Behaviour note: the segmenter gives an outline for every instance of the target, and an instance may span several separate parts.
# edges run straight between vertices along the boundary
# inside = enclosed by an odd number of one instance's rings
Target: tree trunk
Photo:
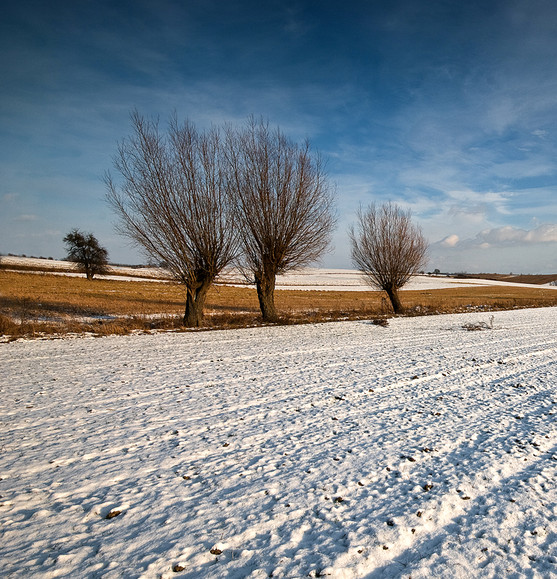
[[[209,281],[205,281],[195,288],[187,287],[186,307],[183,321],[183,325],[187,327],[199,327],[202,325],[204,313],[204,306],[207,293],[211,284]]]
[[[398,290],[394,288],[386,288],[385,290],[391,302],[394,313],[397,314],[402,313],[404,309],[398,295]]]
[[[256,285],[258,298],[263,321],[266,322],[273,322],[277,321],[278,317],[274,301],[275,279],[275,275],[262,273],[261,275],[256,275]]]

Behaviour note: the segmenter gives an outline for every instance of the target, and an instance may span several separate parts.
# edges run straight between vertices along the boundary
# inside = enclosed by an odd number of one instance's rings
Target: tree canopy
[[[106,249],[100,245],[95,236],[91,233],[85,233],[74,227],[63,239],[67,249],[67,259],[77,264],[79,270],[84,272],[89,280],[93,279],[95,275],[101,275],[107,273],[108,257],[108,253]]]

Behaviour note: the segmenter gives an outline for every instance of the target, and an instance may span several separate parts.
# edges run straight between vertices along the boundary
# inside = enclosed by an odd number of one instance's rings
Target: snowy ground
[[[68,268],[76,268],[75,264],[67,261],[41,258],[20,257],[12,256],[0,256],[0,260],[4,266],[13,267],[16,271],[22,267],[37,268],[37,274],[41,270],[54,275],[63,275],[84,277],[85,273],[73,272],[67,272]],[[109,270],[113,271],[114,275],[97,276],[96,278],[117,280],[142,281],[159,281],[163,278],[168,277],[168,272],[162,268],[153,267],[108,266]]]
[[[335,291],[370,291],[371,289],[360,272],[352,269],[303,268],[286,274],[277,276],[276,289]],[[540,287],[557,289],[557,286],[538,286],[527,284],[479,279],[463,279],[440,276],[416,275],[402,290],[428,290],[452,288],[462,286],[482,286],[493,285],[497,286]],[[160,281],[169,275],[168,271],[154,267],[143,267],[109,266],[115,275],[96,276],[97,278],[124,281]],[[10,256],[4,256],[0,258],[4,264],[15,268],[23,266],[40,268],[53,274],[84,277],[83,273],[75,273],[64,271],[73,265],[66,261],[51,260],[36,258],[26,258]],[[248,285],[245,278],[238,270],[230,269],[219,275],[219,281],[226,284],[243,286]]]
[[[207,577],[238,578],[289,577],[538,578],[557,577],[557,308],[496,312],[493,330],[465,331],[464,323],[490,322],[491,313],[393,319],[385,329],[364,321],[230,331],[20,342],[0,345],[0,576],[5,577]]]
[[[306,268],[277,276],[276,283],[277,289],[335,291],[371,291],[371,287],[367,284],[363,275],[358,270],[342,269]],[[529,288],[538,287],[557,289],[553,286],[537,286],[528,284],[478,279],[463,279],[429,275],[418,275],[413,277],[409,283],[401,289],[406,290],[426,290],[443,289],[467,286],[513,286]],[[230,284],[245,284],[245,280],[239,272],[232,270],[221,275],[220,279]]]

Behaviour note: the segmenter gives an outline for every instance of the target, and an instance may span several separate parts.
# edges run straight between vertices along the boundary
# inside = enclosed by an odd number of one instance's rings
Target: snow
[[[305,268],[300,270],[290,272],[286,274],[277,276],[276,283],[276,289],[299,290],[342,291],[369,291],[373,290],[358,270],[343,269]],[[528,284],[480,279],[456,278],[434,275],[416,275],[401,290],[426,290],[443,289],[467,286],[510,286],[530,288],[541,287],[555,289],[555,286],[539,286]],[[246,285],[245,279],[239,271],[229,270],[220,276],[220,281],[233,285]]]
[[[74,263],[66,261],[41,258],[36,258],[12,256],[0,256],[0,260],[4,266],[12,267],[15,271],[21,268],[38,268],[35,272],[31,271],[27,273],[38,273],[47,272],[53,275],[62,275],[74,277],[85,277],[85,273],[66,271],[70,268],[78,269]],[[114,275],[106,275],[96,276],[97,279],[108,279],[122,281],[161,281],[161,278],[168,278],[168,271],[157,267],[147,267],[139,266],[135,267],[127,266],[109,265],[108,269],[114,273]]]
[[[346,269],[304,268],[277,276],[276,289],[297,290],[344,291],[374,291],[366,282],[364,277],[358,270]],[[540,286],[528,284],[480,279],[463,279],[434,275],[416,275],[402,290],[425,290],[444,289],[464,286],[512,286],[529,288],[540,287],[547,289],[557,289],[557,286],[546,285]],[[105,279],[121,281],[154,281],[161,282],[169,277],[169,272],[161,268],[147,267],[109,266],[114,275],[97,275],[96,279]],[[4,265],[10,266],[17,270],[18,266],[40,268],[53,275],[77,276],[84,277],[83,273],[65,271],[70,267],[74,267],[72,263],[65,261],[48,260],[43,258],[27,258],[3,255],[0,259]],[[245,278],[238,269],[227,269],[219,277],[217,283],[243,287],[248,285]]]
[[[42,258],[38,258],[15,256],[10,256],[2,255],[0,258],[2,264],[14,267],[34,267],[41,268],[45,270],[57,270],[67,268],[72,265],[71,263],[66,261]]]
[[[458,577],[557,577],[557,308],[505,312],[392,319],[386,329],[366,322],[256,328],[230,331],[14,342],[0,345],[0,575],[4,577],[214,577],[225,578],[302,577]],[[465,324],[489,323],[494,314],[493,329],[465,331]]]

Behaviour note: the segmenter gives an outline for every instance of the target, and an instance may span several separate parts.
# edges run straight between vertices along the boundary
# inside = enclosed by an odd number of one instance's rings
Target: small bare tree
[[[242,266],[246,275],[255,283],[263,320],[276,321],[277,315],[274,299],[276,276],[315,261],[327,248],[335,222],[333,207],[334,196],[323,167],[320,157],[311,153],[309,143],[299,146],[288,139],[279,129],[271,129],[267,122],[251,117],[243,129],[234,130],[229,127],[227,152],[229,162],[230,178],[234,188],[233,199],[235,222],[238,228],[243,254]]]
[[[157,262],[164,262],[177,280],[184,284],[187,295],[183,324],[190,327],[201,326],[207,292],[217,276],[235,257],[237,242],[230,220],[229,202],[221,136],[217,129],[199,133],[190,121],[179,125],[175,116],[171,119],[167,135],[160,134],[158,122],[146,120],[136,112],[131,115],[133,134],[120,144],[114,160],[115,167],[122,178],[120,185],[116,184],[108,173],[105,179],[108,190],[107,199],[120,218],[120,232],[130,238]]]
[[[84,233],[77,229],[73,229],[62,239],[68,251],[67,259],[72,262],[76,263],[79,270],[85,273],[87,279],[92,280],[95,275],[102,275],[108,273],[108,253],[106,249],[100,245],[95,236],[91,233]]]
[[[412,223],[410,211],[404,211],[394,203],[386,203],[377,208],[374,203],[364,210],[360,207],[357,216],[357,227],[352,226],[349,232],[352,248],[352,258],[355,265],[365,276],[370,285],[387,293],[395,313],[400,313],[403,309],[398,292],[421,268],[425,266],[428,244],[419,227]]]

